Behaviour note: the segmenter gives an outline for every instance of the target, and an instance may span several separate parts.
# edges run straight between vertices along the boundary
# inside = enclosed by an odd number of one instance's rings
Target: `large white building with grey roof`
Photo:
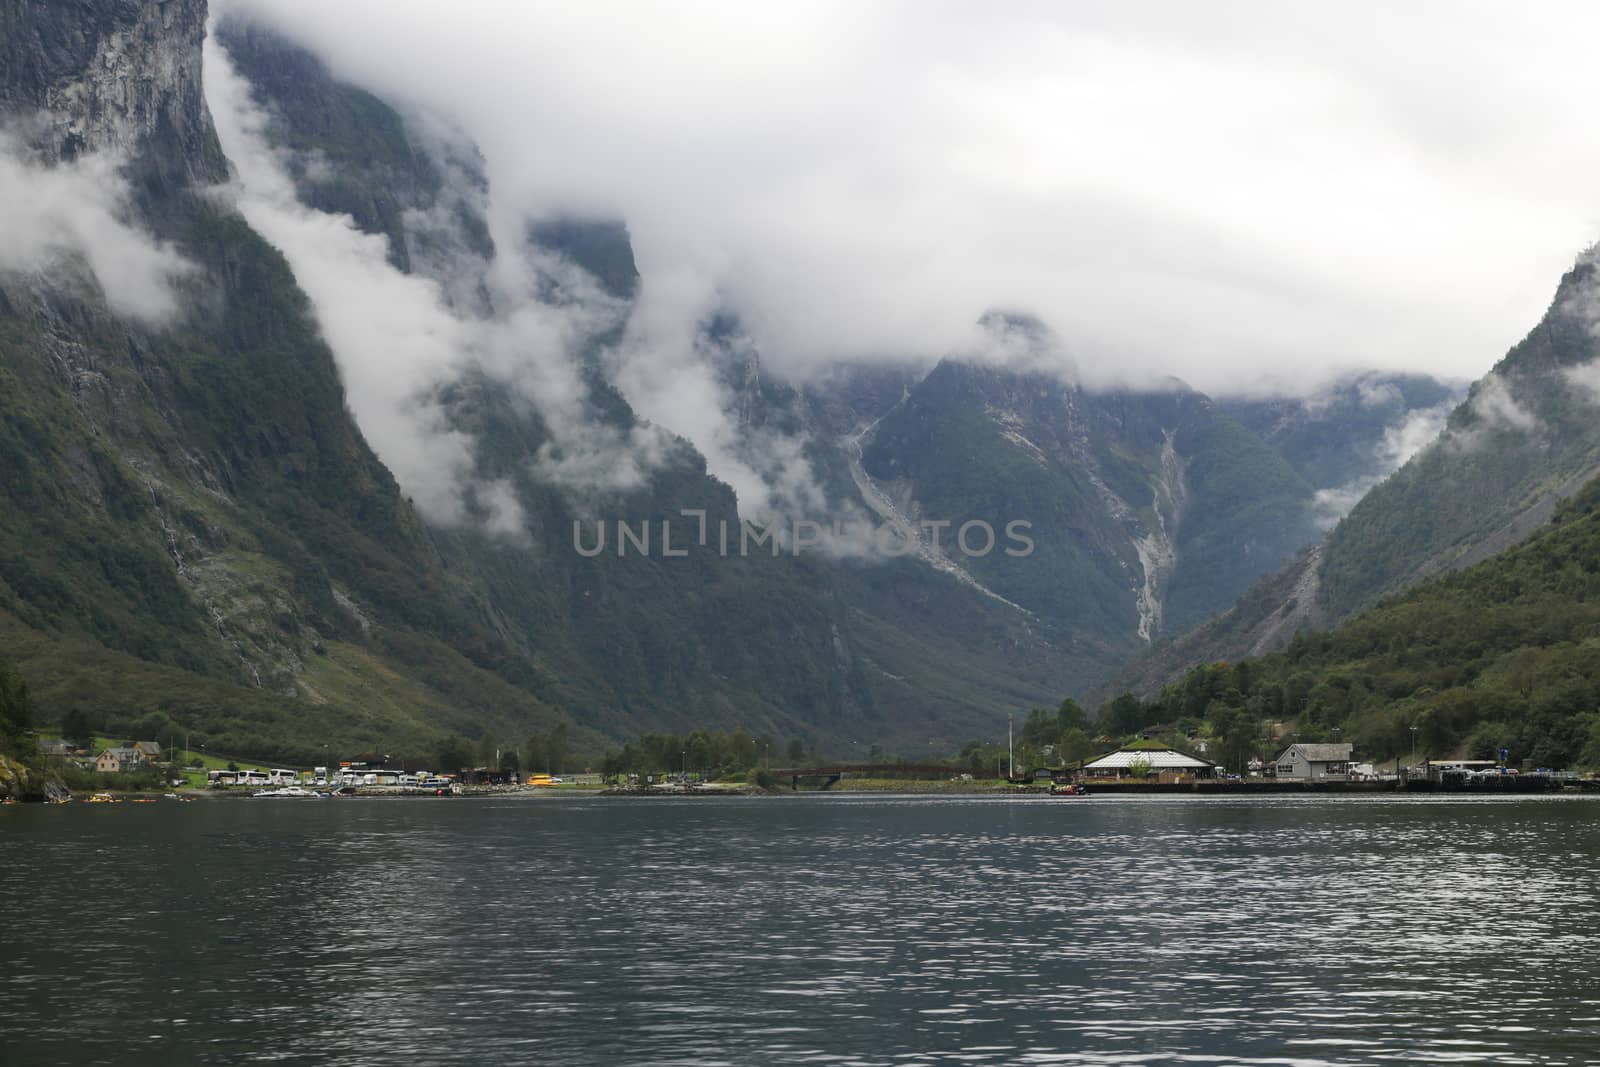
[[[1156,777],[1178,775],[1197,777],[1212,777],[1215,771],[1215,763],[1169,748],[1132,745],[1104,755],[1083,765],[1081,772],[1089,776],[1118,778],[1129,777]]]

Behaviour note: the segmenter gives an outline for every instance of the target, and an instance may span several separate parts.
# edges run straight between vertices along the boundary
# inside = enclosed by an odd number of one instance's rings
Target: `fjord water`
[[[722,800],[357,800],[9,808],[0,812],[0,1058],[5,1064],[378,1063],[1296,1064],[1584,1062],[1600,1044],[1600,802],[1578,798],[938,799],[813,796]]]

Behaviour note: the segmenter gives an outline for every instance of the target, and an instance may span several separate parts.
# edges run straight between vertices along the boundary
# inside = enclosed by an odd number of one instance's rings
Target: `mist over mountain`
[[[1278,451],[1314,489],[1319,520],[1331,527],[1371,489],[1434,440],[1443,429],[1451,411],[1465,395],[1467,385],[1422,375],[1367,372],[1332,381],[1303,396],[1224,396],[1220,407]]]
[[[217,8],[257,18],[327,61],[335,74],[399,104],[444,114],[482,149],[496,212],[542,211],[627,219],[652,313],[686,328],[719,302],[736,310],[775,376],[794,381],[829,363],[888,355],[931,365],[965,341],[974,321],[991,308],[1028,310],[1059,332],[1087,385],[1144,389],[1173,376],[1212,396],[1278,391],[1297,395],[1366,368],[1474,380],[1543,309],[1545,285],[1595,233],[1588,176],[1597,160],[1596,118],[1569,104],[1586,90],[1584,38],[1595,16],[1579,8],[1542,9],[1509,21],[1488,4],[1455,7],[1444,43],[1436,15],[1419,9],[1375,11],[1372,22],[1247,0],[1212,19],[1171,0],[1112,5],[1010,4],[979,19],[957,4],[696,5],[689,15],[602,2],[558,10],[496,0],[444,7],[422,0],[328,4],[303,0],[231,0]],[[1427,56],[1431,77],[1416,78],[1416,56]]]
[[[1359,507],[1321,544],[1327,526],[1421,447],[1459,391],[1429,375],[1318,369],[1298,391],[1263,381],[1212,397],[1136,358],[1112,372],[1077,315],[1034,316],[1027,286],[964,310],[913,345],[897,333],[894,285],[882,290],[886,328],[808,335],[774,322],[762,275],[703,271],[704,240],[677,232],[685,258],[664,257],[659,217],[530,185],[473,117],[364,68],[276,6],[171,1],[62,8],[22,2],[4,25],[11,129],[0,164],[17,236],[0,259],[0,454],[7,460],[0,534],[0,635],[49,716],[87,707],[108,726],[179,724],[234,750],[308,759],[325,742],[424,750],[448,732],[475,738],[566,728],[585,751],[643,729],[740,728],[769,738],[921,745],[991,735],[1004,713],[1093,691],[1145,650],[1202,622],[1293,559],[1336,560]],[[1482,424],[1530,435],[1554,416],[1524,408],[1524,385],[1509,373],[1478,389],[1427,456]],[[798,272],[795,307],[824,297]],[[1588,367],[1574,356],[1560,373],[1578,388]]]
[[[1464,569],[1508,550],[1542,529],[1562,502],[1600,474],[1600,429],[1593,370],[1600,362],[1600,337],[1596,328],[1596,263],[1592,248],[1562,277],[1545,316],[1450,411],[1439,432],[1390,476],[1376,482],[1329,532],[1324,542],[1252,589],[1227,613],[1157,650],[1118,677],[1111,686],[1148,692],[1195,663],[1269,653],[1281,649],[1300,628],[1327,628],[1423,579]],[[1431,423],[1438,408],[1421,408],[1418,415]]]

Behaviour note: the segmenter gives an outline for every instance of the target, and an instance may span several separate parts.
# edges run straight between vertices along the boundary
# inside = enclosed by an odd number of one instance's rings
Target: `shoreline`
[[[845,778],[825,788],[763,788],[743,783],[701,785],[686,789],[674,786],[605,787],[471,786],[446,794],[406,787],[363,786],[342,795],[322,794],[317,799],[367,800],[380,799],[520,800],[763,797],[904,795],[908,796],[1025,797],[1045,799],[1075,799],[1071,797],[1053,797],[1048,786],[998,781],[958,782],[939,780]],[[1114,781],[1085,783],[1089,796],[1078,799],[1152,796],[1239,797],[1266,796],[1376,796],[1416,794],[1466,796],[1600,796],[1600,780],[1566,784],[1529,776],[1469,784],[1385,781],[1376,782],[1226,781],[1154,782]],[[279,799],[256,796],[253,789],[190,788],[166,791],[105,789],[85,790],[57,803],[87,803],[94,794],[106,793],[119,802],[175,802]],[[17,798],[14,803],[45,803],[45,798]]]

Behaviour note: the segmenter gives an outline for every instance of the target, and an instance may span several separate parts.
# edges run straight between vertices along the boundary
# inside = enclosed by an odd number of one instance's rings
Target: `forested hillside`
[[[1409,755],[1415,742],[1420,755],[1489,758],[1505,747],[1514,761],[1545,767],[1600,766],[1600,479],[1561,505],[1549,526],[1516,548],[1458,573],[1435,577],[1366,610],[1330,632],[1302,632],[1278,655],[1198,666],[1147,703],[1124,696],[1107,708],[1110,729],[1135,729],[1147,723],[1205,719],[1234,761],[1257,746],[1267,723],[1282,723],[1299,740],[1333,739],[1335,729],[1367,760]]]

